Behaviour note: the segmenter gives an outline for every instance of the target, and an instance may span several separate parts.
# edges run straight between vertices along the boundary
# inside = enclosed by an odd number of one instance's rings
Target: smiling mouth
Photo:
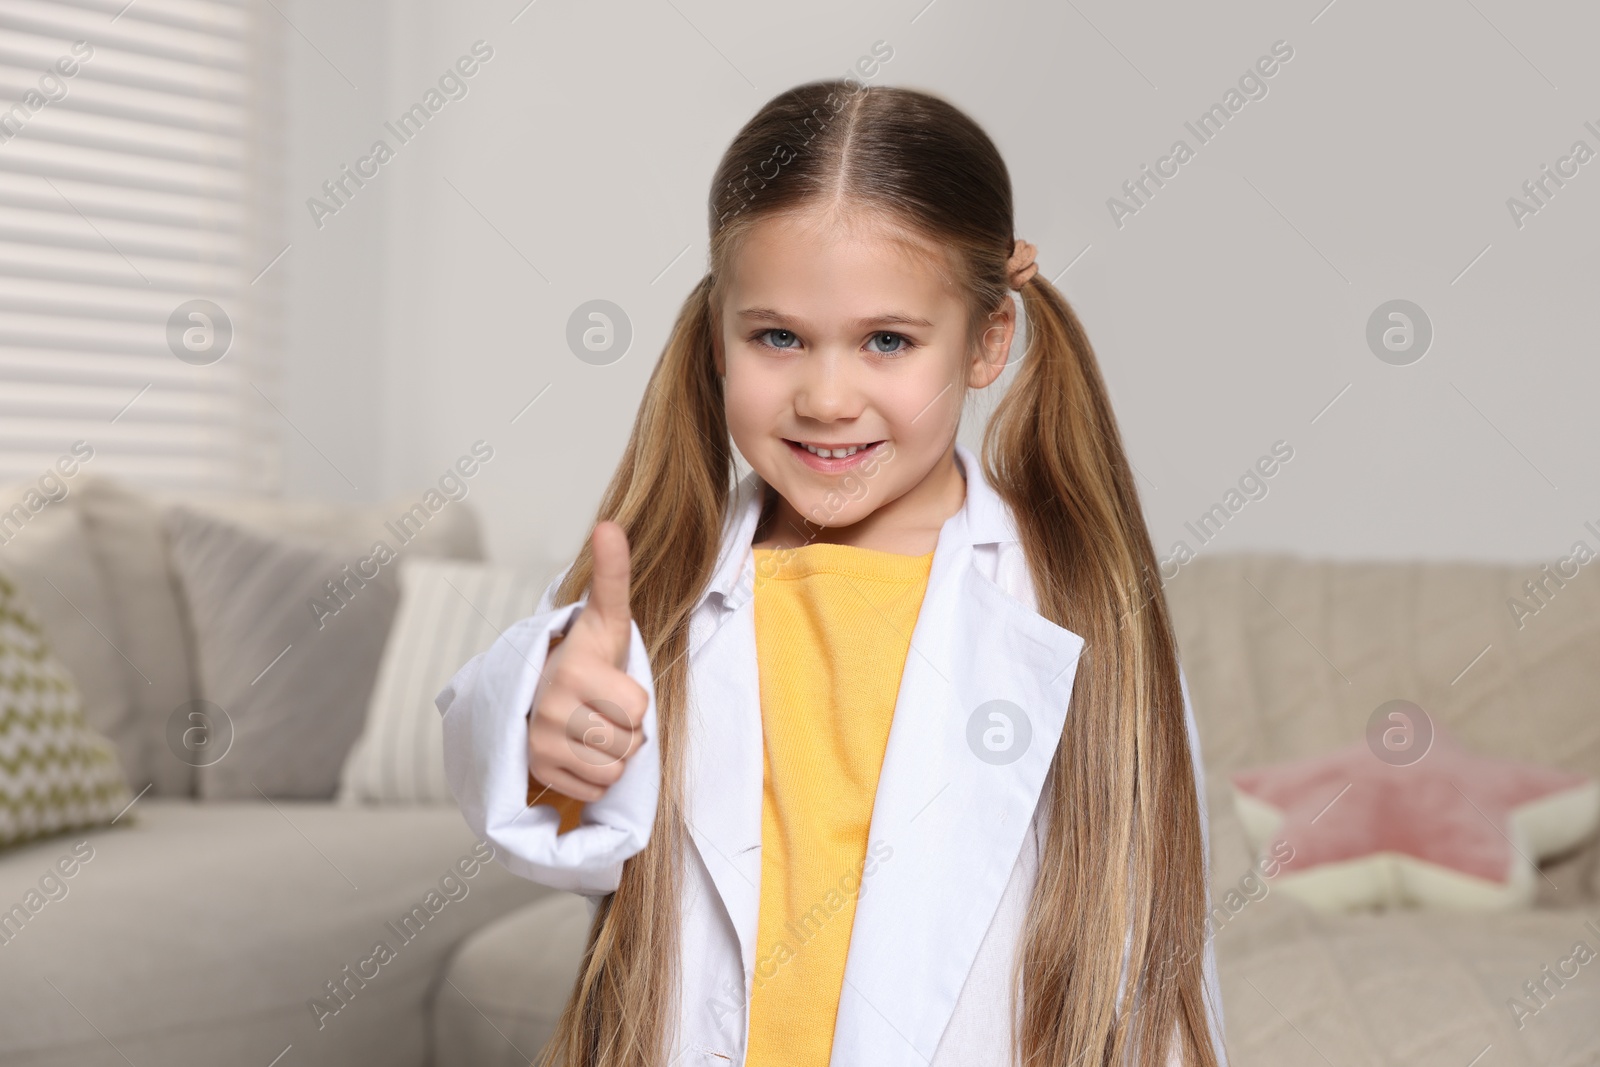
[[[824,459],[831,458],[837,459],[850,457],[860,452],[869,450],[875,446],[884,443],[880,440],[851,444],[832,445],[827,447],[818,446],[804,442],[784,438],[786,444]]]

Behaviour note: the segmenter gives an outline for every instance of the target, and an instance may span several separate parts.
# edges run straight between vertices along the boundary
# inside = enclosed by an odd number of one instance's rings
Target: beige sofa
[[[1523,583],[1544,580],[1539,564],[1340,563],[1261,555],[1203,557],[1187,564],[1167,585],[1201,733],[1212,834],[1212,900],[1219,903],[1253,867],[1251,851],[1234,814],[1229,772],[1243,767],[1324,752],[1361,737],[1372,711],[1390,698],[1414,700],[1464,744],[1485,753],[1600,774],[1600,579],[1588,570],[1530,600]],[[1233,1067],[1280,1067],[1287,1064],[1391,1064],[1412,1067],[1571,1067],[1600,1064],[1600,958],[1585,966],[1519,1026],[1507,1002],[1583,941],[1600,953],[1600,941],[1583,924],[1600,916],[1594,842],[1544,867],[1540,900],[1530,909],[1495,915],[1413,911],[1319,915],[1268,887],[1234,911],[1217,913],[1216,947],[1223,990],[1226,1035]],[[580,897],[553,894],[475,932],[458,951],[446,974],[463,996],[439,996],[433,1007],[437,1067],[511,1067],[522,1064],[546,1042],[573,979],[583,944],[586,912]],[[1538,610],[1519,626],[1507,602],[1512,596]]]
[[[92,848],[60,896],[0,939],[0,1063],[22,1067],[139,1063],[360,1064],[512,1067],[530,1062],[548,1038],[574,976],[588,918],[582,899],[522,881],[489,863],[364,985],[347,974],[475,843],[454,805],[343,807],[331,801],[197,801],[194,769],[173,756],[166,720],[196,693],[194,648],[159,520],[166,501],[99,479],[75,479],[69,495],[10,529],[0,515],[0,565],[39,605],[48,635],[81,685],[90,722],[115,742],[138,800],[117,825],[0,851],[0,914],[76,848]],[[1330,563],[1276,556],[1209,557],[1189,562],[1167,586],[1200,727],[1211,814],[1213,901],[1240,885],[1253,860],[1231,803],[1230,770],[1326,751],[1360,736],[1373,709],[1393,697],[1415,701],[1475,750],[1600,774],[1600,579],[1587,571],[1557,587],[1534,565]],[[1269,888],[1216,923],[1227,1037],[1234,1067],[1288,1064],[1600,1065],[1600,960],[1586,966],[1519,1027],[1506,1003],[1583,941],[1600,950],[1584,921],[1600,917],[1596,845],[1546,865],[1535,907],[1498,915],[1420,912],[1319,916]],[[255,529],[362,544],[384,509],[232,500],[208,505]],[[417,551],[475,559],[482,554],[470,509],[459,506]],[[349,1004],[321,1022],[308,1004],[341,981]],[[1514,619],[1510,597],[1538,609]],[[1529,580],[1546,583],[1537,602],[1523,588]]]
[[[462,995],[441,980],[447,959],[470,933],[547,893],[492,863],[477,865],[474,839],[454,805],[347,807],[328,799],[206,801],[195,799],[196,769],[169,745],[168,720],[196,694],[195,644],[163,536],[162,509],[171,502],[80,472],[64,482],[68,494],[36,511],[11,511],[30,486],[0,488],[0,565],[36,606],[52,645],[80,685],[89,722],[114,742],[136,800],[116,824],[0,850],[0,1062],[10,1067],[252,1064],[425,1066],[432,1056],[431,1006]],[[194,503],[259,530],[340,545],[369,546],[386,512],[381,508],[233,499]],[[455,506],[412,551],[481,559],[477,526],[466,505]],[[66,858],[74,874],[55,881],[43,907],[13,911]],[[349,977],[381,939],[396,948],[370,981]],[[414,910],[454,870],[457,880],[446,905],[418,920]],[[344,990],[345,1006],[319,1017],[309,1002],[329,998],[330,981]]]

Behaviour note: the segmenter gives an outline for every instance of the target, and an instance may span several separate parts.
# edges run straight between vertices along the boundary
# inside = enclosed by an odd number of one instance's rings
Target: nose
[[[859,390],[854,379],[854,361],[830,347],[820,347],[800,361],[794,400],[795,411],[798,416],[822,422],[831,422],[853,418],[860,414],[862,403]]]

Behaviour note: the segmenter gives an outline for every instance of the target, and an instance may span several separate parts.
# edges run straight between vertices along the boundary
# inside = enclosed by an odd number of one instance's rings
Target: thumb
[[[631,610],[629,599],[631,574],[629,546],[625,530],[616,521],[604,520],[596,524],[591,536],[593,571],[590,594],[583,615],[593,614],[591,622],[607,640],[614,660],[619,667],[626,661],[627,649],[631,634]]]

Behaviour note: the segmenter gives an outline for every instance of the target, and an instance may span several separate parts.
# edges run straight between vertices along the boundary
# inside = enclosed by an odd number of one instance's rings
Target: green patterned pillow
[[[0,848],[53,834],[111,822],[132,802],[131,794],[112,744],[85,724],[77,686],[66,669],[50,650],[40,626],[16,587],[0,574]]]

